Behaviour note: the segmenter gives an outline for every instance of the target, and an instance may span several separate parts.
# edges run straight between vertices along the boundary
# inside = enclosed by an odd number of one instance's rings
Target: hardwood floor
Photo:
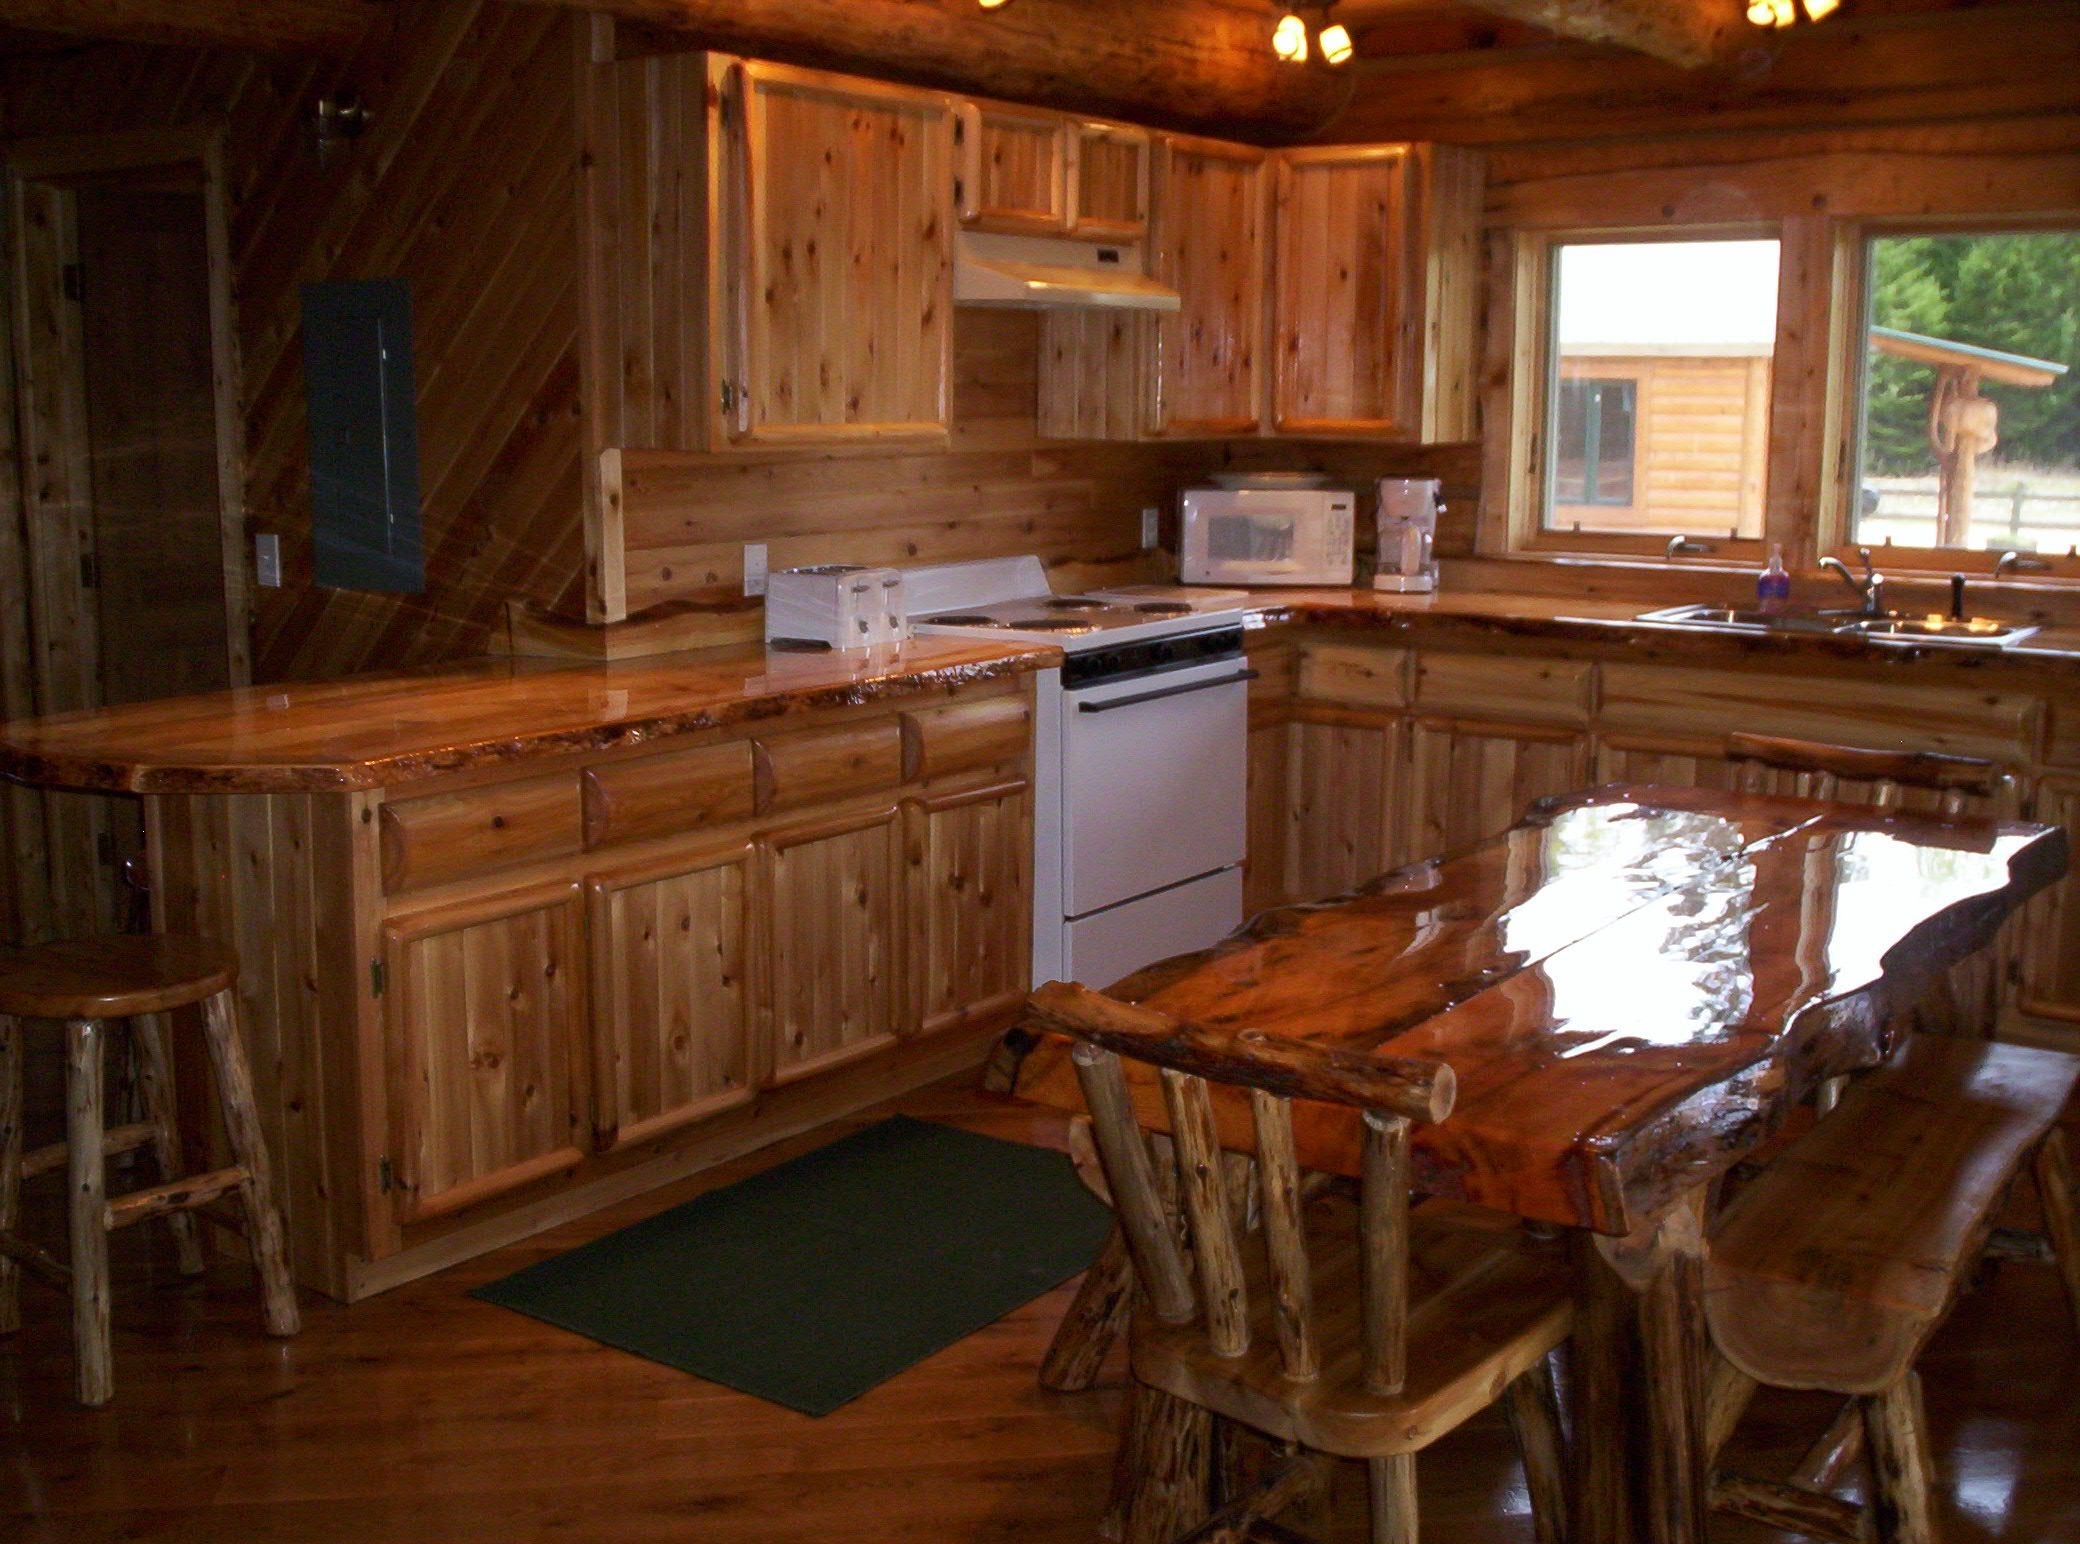
[[[244,1266],[218,1265],[198,1284],[175,1277],[164,1239],[133,1234],[116,1293],[116,1399],[100,1412],[73,1406],[63,1302],[32,1283],[25,1287],[25,1330],[0,1344],[0,1537],[34,1541],[152,1540],[388,1544],[536,1541],[983,1541],[1080,1544],[1095,1537],[1121,1398],[1118,1357],[1097,1392],[1067,1396],[1039,1391],[1033,1373],[1068,1290],[1054,1292],[823,1419],[812,1420],[467,1298],[469,1288],[783,1159],[864,1123],[870,1113],[348,1309],[307,1298],[303,1336],[276,1343],[259,1334],[257,1293]],[[1963,1303],[1924,1361],[1949,1544],[2080,1544],[2080,1354],[2049,1270],[2008,1265]],[[1510,1544],[1531,1539],[1525,1495],[1503,1424],[1491,1414],[1425,1454],[1421,1468],[1425,1544]],[[998,1135],[1059,1145],[1056,1118],[970,1093],[963,1081],[915,1094],[895,1107]],[[1777,1396],[1758,1406],[1740,1440],[1744,1469],[1785,1471],[1827,1416],[1812,1400]],[[1362,1538],[1362,1493],[1339,1487],[1333,1537]],[[1721,1521],[1714,1541],[1754,1544],[1775,1536]]]

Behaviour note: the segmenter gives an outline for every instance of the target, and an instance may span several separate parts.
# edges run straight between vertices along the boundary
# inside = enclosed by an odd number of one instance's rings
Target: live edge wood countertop
[[[319,792],[390,788],[422,778],[549,755],[602,750],[810,710],[860,704],[1047,668],[1061,661],[1060,649],[921,636],[899,647],[851,653],[772,651],[753,643],[607,663],[497,659],[317,683],[254,687],[0,724],[0,775],[34,786],[138,794]]]

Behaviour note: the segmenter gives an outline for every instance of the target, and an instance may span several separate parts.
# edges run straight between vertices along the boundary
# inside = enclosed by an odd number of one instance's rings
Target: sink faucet
[[[1682,555],[1706,555],[1712,553],[1715,549],[1712,544],[1678,534],[1670,538],[1665,547],[1665,559],[1671,561]]]
[[[2001,552],[1992,572],[1995,580],[2003,579],[2011,569],[2017,573],[2047,571],[2050,565],[2044,560],[2012,549]]]
[[[1840,559],[1830,555],[1821,557],[1819,567],[1837,574],[1859,597],[1862,614],[1867,617],[1876,617],[1884,614],[1883,598],[1884,576],[1876,572],[1873,566],[1871,551],[1868,547],[1861,547],[1857,550],[1865,572],[1860,579]]]

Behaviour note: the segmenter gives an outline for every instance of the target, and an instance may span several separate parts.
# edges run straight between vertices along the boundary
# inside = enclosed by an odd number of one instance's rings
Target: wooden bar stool
[[[203,1267],[191,1211],[236,1191],[263,1289],[265,1326],[275,1336],[295,1335],[299,1317],[248,1065],[238,1033],[234,992],[238,963],[233,951],[204,939],[153,934],[69,940],[0,955],[0,1333],[19,1327],[19,1277],[22,1267],[72,1292],[79,1402],[98,1407],[112,1396],[107,1235],[118,1228],[163,1215],[175,1232],[181,1269],[192,1275]],[[207,1045],[235,1163],[206,1173],[182,1175],[163,1015],[202,1003]],[[67,1040],[67,1141],[24,1154],[21,1141],[23,1020],[65,1020]],[[62,1166],[69,1174],[70,1268],[16,1235],[21,1180]],[[104,1118],[103,1024],[128,1019],[146,1119],[109,1129]],[[160,1183],[111,1199],[106,1194],[106,1158],[150,1146],[160,1168]]]

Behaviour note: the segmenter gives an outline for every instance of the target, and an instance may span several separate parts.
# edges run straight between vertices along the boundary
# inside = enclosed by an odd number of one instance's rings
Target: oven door
[[[1065,687],[1062,706],[1062,860],[1064,913],[1071,919],[1240,863],[1245,855],[1247,707],[1248,670],[1242,657],[1233,656]]]

